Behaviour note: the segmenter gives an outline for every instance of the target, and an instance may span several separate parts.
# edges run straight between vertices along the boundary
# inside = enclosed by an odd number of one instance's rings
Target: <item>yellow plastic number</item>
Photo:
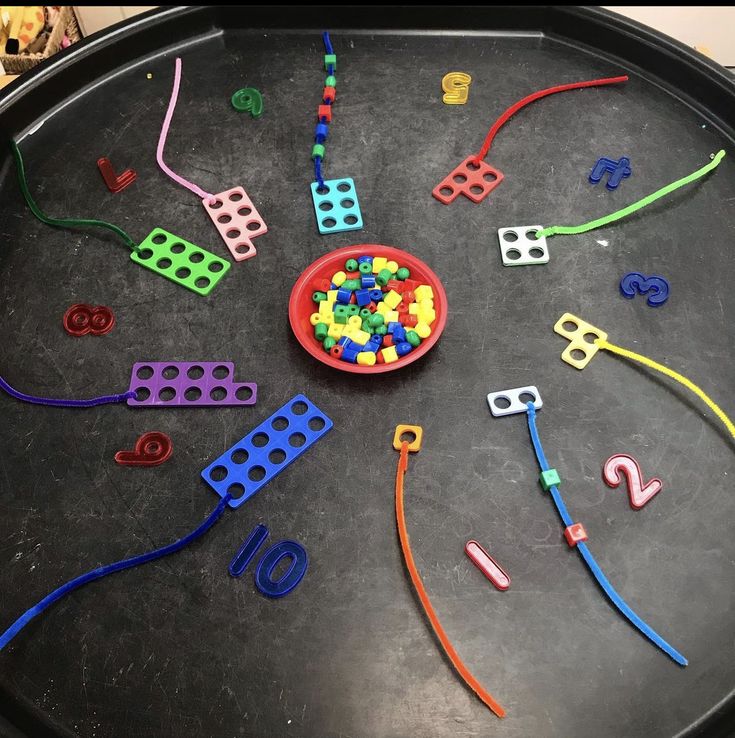
[[[472,79],[469,74],[462,72],[450,72],[443,77],[442,82],[442,88],[445,94],[443,96],[443,102],[448,105],[455,105],[464,104],[468,101],[469,87]]]

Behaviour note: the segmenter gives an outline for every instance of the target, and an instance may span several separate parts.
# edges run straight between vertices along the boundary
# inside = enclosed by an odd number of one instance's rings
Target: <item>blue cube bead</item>
[[[351,291],[343,287],[339,287],[337,291],[336,301],[343,304],[349,304],[351,299]]]
[[[365,289],[360,289],[355,292],[356,296],[357,304],[362,307],[369,304],[371,301],[369,290]]]
[[[387,324],[387,331],[389,334],[393,334],[397,327],[401,326],[400,322],[396,322],[392,321]]]
[[[323,123],[317,123],[315,130],[315,141],[320,144],[324,143],[327,138],[329,129],[328,125]]]
[[[399,324],[394,328],[393,332],[393,336],[394,344],[406,342],[406,334],[405,327],[401,323],[397,323]]]
[[[370,296],[371,300],[377,302],[382,301],[383,297],[383,293],[381,289],[370,289]]]

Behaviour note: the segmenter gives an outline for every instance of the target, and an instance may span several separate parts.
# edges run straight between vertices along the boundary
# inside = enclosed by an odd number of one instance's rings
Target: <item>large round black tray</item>
[[[222,254],[223,249],[199,202],[160,173],[153,158],[177,54],[184,59],[184,80],[167,152],[173,166],[214,191],[244,184],[269,224],[255,259],[237,265],[208,298],[201,298],[132,264],[120,243],[105,232],[57,230],[37,223],[22,200],[7,149],[0,172],[1,376],[29,393],[75,397],[125,390],[132,362],[145,359],[228,359],[236,362],[238,378],[259,382],[259,405],[249,409],[145,410],[116,406],[87,410],[44,409],[0,397],[0,629],[57,585],[89,569],[163,544],[196,527],[217,500],[198,476],[203,467],[295,393],[304,392],[334,419],[334,431],[242,508],[229,512],[203,540],[169,559],[98,582],[65,599],[25,629],[0,656],[0,705],[9,735],[99,738],[266,736],[479,736],[530,737],[733,735],[733,561],[734,447],[704,408],[678,388],[603,352],[581,374],[558,360],[564,343],[551,326],[567,309],[608,331],[612,340],[636,348],[693,378],[734,414],[732,358],[735,308],[733,132],[735,89],[725,70],[668,38],[597,8],[310,7],[173,8],[133,20],[51,59],[7,89],[0,103],[0,139],[19,138],[33,192],[47,212],[105,217],[141,238],[158,225]],[[450,306],[448,330],[427,358],[390,377],[346,377],[314,362],[293,339],[286,319],[289,288],[307,264],[333,248],[362,241],[397,245],[426,260],[445,282]],[[541,389],[540,430],[573,516],[584,524],[602,568],[634,608],[690,659],[687,669],[678,667],[618,617],[566,543],[550,499],[540,491],[524,419],[491,419],[484,400],[487,391],[528,384]],[[509,711],[500,722],[462,685],[442,656],[408,583],[394,530],[392,430],[398,422],[422,423],[426,437],[406,479],[407,518],[415,556],[443,624],[473,672]],[[366,224],[363,232],[317,236],[308,188],[314,117],[323,78],[320,30],[329,27],[339,59],[338,103],[328,145],[327,175],[355,178]],[[622,223],[583,236],[554,238],[547,267],[502,268],[495,230],[508,225],[574,223],[611,211],[701,166],[721,147],[730,154],[715,174]],[[507,174],[505,182],[482,204],[440,205],[429,192],[463,157],[477,150],[489,125],[510,103],[543,86],[624,72],[632,77],[626,86],[557,95],[523,111],[499,134],[488,160]],[[256,521],[307,546],[312,566],[299,589],[281,601],[267,601],[255,591],[250,573],[236,581],[225,572],[231,556]],[[639,513],[600,480],[601,462],[618,451],[635,455],[647,474],[664,478],[664,491]],[[118,467],[112,455],[152,428],[172,435],[174,459],[152,471]],[[105,338],[70,339],[61,328],[61,314],[74,301],[110,305],[119,323]],[[672,282],[672,298],[659,310],[619,297],[617,283],[628,270],[662,273]],[[514,579],[507,593],[494,591],[462,553],[471,536],[486,544]],[[589,185],[585,176],[598,156],[629,156],[634,173],[614,194]],[[138,171],[138,182],[118,196],[107,193],[94,163],[102,155]],[[452,69],[473,75],[469,105],[451,108],[440,103],[440,79]],[[267,112],[258,121],[233,112],[228,97],[246,83],[264,91]]]

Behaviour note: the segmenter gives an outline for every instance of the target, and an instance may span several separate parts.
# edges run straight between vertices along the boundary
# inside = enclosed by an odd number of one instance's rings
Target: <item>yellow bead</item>
[[[381,354],[386,364],[387,363],[392,363],[398,360],[398,355],[395,346],[391,346],[380,350]]]
[[[436,314],[435,310],[431,309],[427,309],[419,314],[419,321],[431,325],[435,322],[436,318]]]
[[[321,301],[319,304],[319,313],[323,318],[327,316],[333,316],[333,310],[332,306],[325,301]]]
[[[433,291],[431,286],[422,284],[414,290],[416,301],[420,302],[425,299],[434,299]]]
[[[373,274],[377,274],[386,267],[388,260],[384,257],[374,257],[372,264],[372,270]]]
[[[357,364],[364,366],[371,366],[375,365],[376,361],[376,356],[374,353],[367,351],[369,352],[359,352],[357,355]]]
[[[387,268],[391,273],[395,274],[398,270],[399,266],[397,262],[393,260],[391,260],[386,263],[385,268]]]
[[[329,290],[327,293],[327,302],[331,304],[333,304],[337,299],[337,291],[336,289],[334,290]]]
[[[427,298],[419,301],[419,305],[428,308],[434,308],[434,303],[433,299],[429,298]]]
[[[390,290],[387,294],[384,295],[382,302],[388,306],[393,311],[402,300],[402,296],[394,290]]]
[[[345,272],[339,271],[332,276],[332,283],[339,287],[344,283],[347,278]]]
[[[334,314],[330,312],[330,313],[322,315],[320,314],[321,321],[320,319],[320,321],[328,326],[334,323]]]
[[[432,330],[430,326],[424,322],[420,322],[412,329],[418,334],[420,338],[424,339],[431,335]]]
[[[399,314],[396,310],[391,310],[384,313],[385,324],[392,322],[399,322]]]
[[[310,324],[315,327],[318,323],[323,322],[321,314],[317,312],[310,315]]]
[[[418,315],[420,310],[420,308],[419,304],[414,302],[415,303],[410,303],[408,307],[409,309],[409,314],[412,315]]]
[[[355,331],[351,336],[352,340],[361,345],[365,345],[369,340],[371,336],[369,333],[360,329]]]
[[[348,318],[347,323],[350,327],[356,329],[360,329],[362,325],[362,318],[358,315],[353,315]]]
[[[377,308],[376,312],[377,312],[383,315],[390,311],[390,310],[389,306],[383,301],[381,301],[377,303]]]
[[[345,326],[342,324],[336,323],[332,323],[328,328],[328,336],[333,338],[336,340],[342,337]]]

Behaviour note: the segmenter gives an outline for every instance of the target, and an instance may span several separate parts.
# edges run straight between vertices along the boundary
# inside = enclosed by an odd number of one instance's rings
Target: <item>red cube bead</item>
[[[335,100],[336,94],[336,88],[331,86],[325,86],[323,94],[323,99],[331,103]]]
[[[377,305],[375,302],[371,302],[365,307],[367,307],[369,311],[373,314],[377,311]]]
[[[421,285],[421,282],[411,279],[407,279],[403,281],[404,286],[404,290],[416,291],[414,290]]]
[[[398,280],[389,280],[386,285],[386,290],[393,290],[399,293],[403,292],[405,288],[403,282]]]
[[[383,348],[392,346],[394,345],[393,341],[393,337],[392,334],[386,334],[383,338],[382,346]]]
[[[382,351],[378,351],[376,355],[376,362],[377,364],[381,364],[385,363],[385,360],[381,352]]]
[[[324,104],[318,106],[318,121],[323,122],[330,123],[332,119],[332,109],[331,105]]]
[[[408,312],[408,306],[403,300],[396,306],[395,310],[399,313],[399,320],[401,314],[407,314]]]
[[[563,532],[569,546],[572,547],[576,546],[578,542],[586,541],[588,538],[585,529],[581,523],[574,523],[566,528]]]
[[[407,304],[415,302],[415,295],[414,291],[410,290],[405,290],[402,294],[403,302]]]
[[[405,326],[413,328],[418,324],[418,316],[410,314],[406,317],[404,324]],[[399,314],[399,319],[401,317]]]

